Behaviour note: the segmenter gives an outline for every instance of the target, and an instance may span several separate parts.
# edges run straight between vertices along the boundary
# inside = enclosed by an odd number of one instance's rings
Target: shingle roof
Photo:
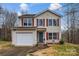
[[[56,15],[60,17],[61,17],[63,16],[55,12],[48,9],[46,10],[44,10],[36,14],[25,14],[18,17],[36,17],[48,11],[49,12]]]
[[[61,17],[63,16],[59,14],[54,11],[52,11],[48,9],[47,9],[45,10],[44,10],[36,14],[35,16],[38,16],[48,11],[49,12],[56,15],[60,17]]]
[[[25,14],[20,16],[19,15],[19,19],[21,17],[34,17],[36,15],[34,14]]]

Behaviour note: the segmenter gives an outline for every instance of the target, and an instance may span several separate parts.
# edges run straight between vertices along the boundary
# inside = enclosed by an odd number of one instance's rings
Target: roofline
[[[33,15],[31,16],[36,17],[48,11],[52,13],[53,14],[57,15],[57,16],[61,17],[63,16],[55,12],[48,9],[46,9],[42,11],[37,13],[38,14],[24,14],[20,16],[18,16],[19,18],[23,16],[29,15]]]
[[[18,16],[18,18],[26,16],[25,17],[27,16],[25,15],[29,15],[33,17],[36,15],[34,14],[24,14],[20,16]]]
[[[48,9],[44,10],[36,14],[35,17],[36,17],[46,12],[47,11],[51,12],[51,13],[56,15],[60,17],[62,17],[62,15],[58,14],[55,12]]]

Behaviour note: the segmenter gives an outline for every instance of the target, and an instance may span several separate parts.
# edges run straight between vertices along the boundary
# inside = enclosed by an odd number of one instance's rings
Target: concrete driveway
[[[22,47],[16,47],[11,44],[11,42],[7,41],[0,41],[0,56],[25,56],[32,52],[34,52],[38,50],[46,48],[46,46],[41,46],[43,45],[39,46],[29,47],[26,46]]]
[[[34,47],[13,47],[13,48],[1,49],[0,50],[0,55],[3,56],[23,56],[27,55],[27,54],[30,50],[31,49]]]

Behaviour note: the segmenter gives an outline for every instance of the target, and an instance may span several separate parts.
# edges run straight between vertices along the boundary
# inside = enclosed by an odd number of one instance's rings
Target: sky
[[[22,11],[27,11],[29,13],[38,13],[36,12],[41,11],[47,9],[54,10],[59,8],[62,7],[63,4],[55,3],[27,3],[29,4],[25,3],[5,3],[1,4],[3,7],[11,11],[16,11],[19,15],[21,12]]]
[[[62,9],[60,9],[64,4],[65,3],[59,4],[61,3],[3,3],[1,4],[0,4],[2,7],[10,11],[14,11],[19,15],[21,15],[21,11],[27,11],[27,13],[35,14],[43,10],[48,9],[52,10],[53,11],[57,10],[58,15],[59,14],[63,14]],[[61,22],[62,24],[60,25],[63,25],[63,21]],[[63,26],[60,27],[63,29]],[[59,9],[61,10],[58,10]]]

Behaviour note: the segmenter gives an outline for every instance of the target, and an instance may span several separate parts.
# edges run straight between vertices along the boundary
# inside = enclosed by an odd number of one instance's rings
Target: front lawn
[[[48,47],[48,48],[37,51],[31,54],[36,55],[51,56],[79,56],[79,45],[72,44],[68,43],[63,44],[65,45],[56,44],[52,44],[52,46]]]
[[[57,44],[53,44],[48,47],[44,49],[40,49],[39,51],[39,49],[36,51],[31,53],[32,55],[41,56],[79,56],[79,45],[72,44],[68,43],[66,43],[63,45]],[[23,55],[23,56],[27,54],[27,53],[31,48],[31,50],[34,49],[38,49],[35,47],[30,48],[32,47],[15,47],[11,45],[11,42],[7,41],[0,41],[0,55],[6,55],[10,56],[11,54],[11,56],[15,55],[15,56],[19,55]]]
[[[56,49],[56,53],[52,54],[55,55],[60,56],[58,55],[63,56],[74,56],[79,55],[79,45],[72,44],[68,43],[67,43],[63,45],[55,45],[55,43],[52,47],[55,51]]]
[[[10,41],[0,41],[0,49],[6,49],[11,47],[12,46]]]

